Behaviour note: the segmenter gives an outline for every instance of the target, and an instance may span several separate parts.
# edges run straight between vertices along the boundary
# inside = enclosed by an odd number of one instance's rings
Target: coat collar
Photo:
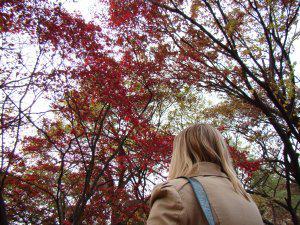
[[[228,177],[225,173],[221,171],[221,167],[218,164],[210,162],[199,162],[195,164],[194,164],[189,174],[189,177],[200,176],[216,176],[228,178]]]

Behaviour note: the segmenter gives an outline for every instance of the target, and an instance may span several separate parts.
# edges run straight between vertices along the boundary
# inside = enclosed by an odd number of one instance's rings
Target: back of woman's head
[[[211,162],[219,165],[223,171],[229,178],[232,183],[234,188],[236,192],[242,194],[245,198],[249,200],[249,196],[244,189],[239,181],[233,168],[232,161],[228,149],[227,144],[221,134],[217,129],[210,125],[206,124],[193,124],[180,132],[175,138],[173,144],[173,152],[170,166],[169,171],[169,179],[173,179],[180,176],[188,176],[194,166],[197,166],[197,162]]]

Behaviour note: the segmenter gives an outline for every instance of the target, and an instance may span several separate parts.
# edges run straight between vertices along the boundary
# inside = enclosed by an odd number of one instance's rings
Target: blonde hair
[[[173,152],[169,169],[169,174],[168,179],[173,179],[180,176],[188,176],[191,171],[194,164],[202,161],[215,163],[219,165],[224,173],[227,175],[233,186],[235,191],[244,196],[249,202],[251,198],[249,194],[245,191],[234,170],[231,157],[228,149],[227,144],[219,131],[210,125],[206,124],[193,124],[180,132],[175,138],[173,144]]]

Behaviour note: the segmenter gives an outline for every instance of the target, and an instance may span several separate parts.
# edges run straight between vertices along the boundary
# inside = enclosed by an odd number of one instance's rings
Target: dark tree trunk
[[[8,225],[7,217],[6,213],[6,209],[4,201],[2,194],[2,191],[0,191],[0,224],[3,225]]]

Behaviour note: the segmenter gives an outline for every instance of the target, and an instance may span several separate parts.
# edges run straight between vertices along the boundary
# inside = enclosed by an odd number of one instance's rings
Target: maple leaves
[[[297,36],[293,31],[296,29],[299,4],[294,1],[232,1],[228,2],[220,1],[203,1],[199,3],[194,1],[153,1],[149,0],[139,5],[138,23],[129,23],[124,22],[118,27],[124,31],[146,32],[150,38],[157,38],[162,46],[167,43],[170,47],[165,54],[158,55],[160,60],[170,63],[163,69],[168,70],[168,75],[184,81],[189,84],[194,84],[207,90],[221,92],[231,97],[239,99],[257,109],[267,118],[281,141],[283,147],[281,153],[286,155],[290,160],[285,166],[287,172],[289,167],[293,168],[290,172],[299,185],[299,158],[296,147],[293,143],[299,142],[300,138],[298,129],[299,118],[296,112],[299,103],[294,93],[299,83],[295,77],[295,71],[290,58],[291,49]],[[155,16],[148,21],[144,12],[151,5],[156,6]],[[119,1],[119,10],[135,1]],[[149,32],[150,27],[155,29],[160,36]],[[151,54],[150,50],[145,52]],[[154,58],[158,54],[153,54]],[[148,22],[149,26],[144,21]]]
[[[122,3],[119,1],[112,0],[108,3],[110,3],[110,13],[112,22],[115,26],[119,26],[123,23],[134,19],[138,12],[140,2],[139,4],[138,0],[137,2],[129,1]]]
[[[147,91],[149,87],[136,92],[136,88],[146,84],[138,84],[132,79],[130,85],[126,85],[122,82],[128,82],[129,77],[125,76],[131,72],[127,68],[126,73],[118,69],[118,63],[112,60],[104,59],[106,64],[100,67],[92,65],[90,71],[78,70],[77,76],[82,90],[73,90],[65,93],[64,97],[51,105],[57,110],[56,120],[44,120],[37,136],[30,136],[25,138],[22,153],[27,160],[25,167],[27,171],[23,171],[24,180],[38,193],[49,200],[48,204],[52,204],[55,214],[54,218],[58,218],[59,223],[90,221],[89,214],[100,223],[105,223],[111,213],[119,215],[113,222],[127,220],[133,216],[135,211],[144,207],[145,197],[141,187],[145,188],[148,175],[154,172],[153,167],[168,159],[165,155],[170,155],[171,140],[168,134],[164,135],[158,134],[149,123],[151,113],[148,109],[150,103],[154,101]],[[113,211],[97,210],[93,204],[100,204]],[[41,219],[51,221],[50,217],[46,211],[42,211]],[[27,187],[21,185],[21,189],[16,194],[29,191]],[[28,212],[34,214],[34,208]],[[136,204],[130,204],[133,200]],[[8,212],[12,213],[10,207]]]
[[[42,120],[36,120],[31,117],[30,113],[19,107],[19,114],[36,132],[23,138],[17,154],[10,154],[13,162],[7,170],[6,180],[0,180],[5,184],[2,188],[7,205],[8,220],[17,223],[25,222],[35,224],[69,224],[94,223],[105,224],[109,221],[113,224],[124,221],[137,220],[136,215],[144,214],[147,210],[146,201],[148,186],[148,176],[163,168],[170,153],[171,137],[169,133],[161,134],[150,124],[156,108],[164,98],[163,94],[169,83],[154,75],[160,70],[154,63],[136,60],[131,52],[125,52],[119,62],[111,57],[111,51],[102,47],[110,47],[110,38],[103,34],[100,27],[91,23],[86,23],[82,18],[68,13],[58,5],[52,5],[46,1],[39,4],[30,1],[25,3],[5,2],[6,9],[15,21],[16,14],[20,15],[16,25],[6,22],[7,29],[2,31],[8,33],[28,31],[32,38],[26,45],[38,45],[37,60],[32,76],[39,75],[34,82],[30,82],[30,88],[47,91],[50,97],[51,105],[49,110],[51,117],[41,116]],[[158,91],[161,84],[166,86],[164,91]],[[8,127],[7,123],[2,123],[2,130]],[[14,68],[6,68],[11,69],[7,74],[14,72]]]
[[[156,13],[158,13],[158,7],[155,5],[151,4],[147,4],[147,2],[143,1],[135,1],[127,0],[123,1],[113,0],[109,0],[109,7],[110,19],[113,26],[118,27],[122,26],[124,24],[129,25],[127,24],[138,25],[141,20],[140,15],[142,15],[149,21],[157,16]]]
[[[240,151],[235,148],[231,146],[229,146],[229,150],[234,164],[236,167],[237,168],[242,170],[243,175],[247,174],[247,179],[251,178],[252,174],[260,169],[261,160],[254,160],[250,161],[248,152],[242,151]]]
[[[191,1],[156,1],[106,0],[101,2],[107,4],[110,20],[108,24],[97,24],[94,20],[88,23],[79,15],[68,13],[61,5],[48,1],[2,1],[0,5],[3,9],[0,13],[0,31],[3,36],[3,46],[1,54],[10,61],[2,63],[3,77],[0,85],[4,92],[0,127],[3,135],[16,137],[11,143],[2,143],[1,192],[5,198],[9,220],[16,223],[47,224],[110,224],[143,222],[148,209],[146,203],[151,175],[162,177],[169,161],[173,137],[170,130],[180,127],[184,117],[186,124],[198,120],[196,114],[202,106],[188,90],[193,87],[222,92],[235,100],[203,112],[204,118],[219,117],[222,122],[219,129],[226,132],[228,127],[233,128],[260,146],[264,160],[251,160],[247,152],[230,147],[231,154],[238,171],[248,179],[261,170],[261,165],[266,166],[281,150],[275,147],[271,153],[269,144],[275,142],[280,145],[280,139],[275,135],[276,131],[286,146],[298,138],[294,125],[298,125],[297,113],[293,111],[299,105],[295,96],[295,78],[288,55],[293,38],[287,38],[284,47],[281,37],[287,36],[295,21],[292,16],[297,8],[294,1],[268,2],[262,3],[235,1],[228,3],[231,7],[224,7],[220,1]],[[51,104],[47,114],[32,113],[32,106],[42,93],[46,93]],[[162,115],[175,101],[181,108],[174,111],[174,126],[160,129]],[[297,166],[292,146],[287,150],[290,159],[283,163],[278,159],[283,168],[293,161],[293,172],[290,178],[295,177]],[[25,106],[24,101],[30,93],[33,97],[29,107]],[[27,127],[35,131],[30,135],[20,136]],[[268,130],[261,137],[258,129]],[[274,17],[273,23],[267,21],[269,15]],[[22,46],[32,50],[29,63],[29,53]],[[253,27],[257,28],[257,36],[253,35]],[[286,14],[285,7],[289,7],[291,14]],[[16,99],[15,93],[21,93],[21,97]],[[290,117],[285,114],[293,110]],[[270,124],[275,127],[275,131],[270,128]],[[276,48],[267,44],[276,44]]]

